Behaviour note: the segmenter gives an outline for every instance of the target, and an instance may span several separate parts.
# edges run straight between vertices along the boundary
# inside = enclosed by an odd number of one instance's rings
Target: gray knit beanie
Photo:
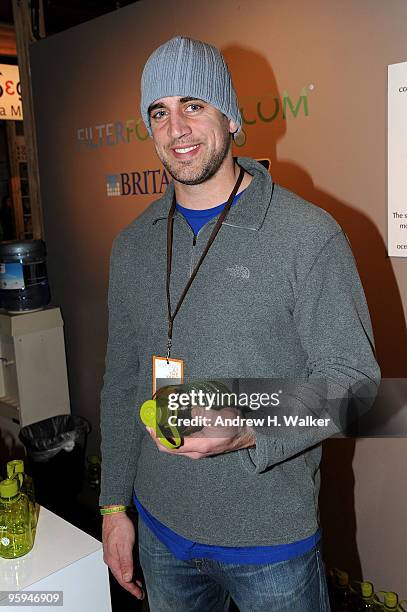
[[[144,67],[141,82],[141,114],[150,136],[152,135],[148,108],[155,101],[163,97],[176,96],[189,96],[204,100],[214,106],[239,126],[234,136],[240,132],[242,121],[236,94],[233,87],[229,71],[222,55],[218,49],[206,43],[181,36],[176,36],[156,49],[149,58]]]

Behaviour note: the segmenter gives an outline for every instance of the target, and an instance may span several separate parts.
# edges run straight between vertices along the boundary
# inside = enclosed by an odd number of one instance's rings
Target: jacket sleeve
[[[278,411],[279,419],[288,416],[328,418],[327,425],[306,427],[288,426],[254,428],[256,436],[256,447],[243,452],[241,456],[245,467],[248,471],[259,473],[307,449],[336,434],[347,434],[347,424],[369,409],[373,404],[380,380],[380,370],[375,358],[373,336],[368,308],[351,249],[344,233],[340,230],[327,240],[315,259],[299,289],[292,322],[296,327],[307,356],[307,375],[304,381],[285,381]]]
[[[108,327],[108,339],[103,386],[101,394],[101,438],[102,467],[100,505],[119,504],[130,505],[142,434],[142,430],[136,425],[136,395],[138,383],[138,348],[133,326],[126,306],[125,245],[119,235],[114,242],[110,259],[110,273],[108,297],[109,322]]]

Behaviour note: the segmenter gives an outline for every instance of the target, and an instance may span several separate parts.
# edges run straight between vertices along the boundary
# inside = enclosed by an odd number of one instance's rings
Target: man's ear
[[[229,119],[229,132],[232,134],[236,132],[238,128],[238,126],[236,122],[231,119]]]

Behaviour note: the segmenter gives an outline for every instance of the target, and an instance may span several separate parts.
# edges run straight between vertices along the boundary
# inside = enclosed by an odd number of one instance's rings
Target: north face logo
[[[226,270],[233,278],[237,278],[248,279],[250,276],[250,271],[247,267],[240,265],[234,265],[236,266],[226,268]]]

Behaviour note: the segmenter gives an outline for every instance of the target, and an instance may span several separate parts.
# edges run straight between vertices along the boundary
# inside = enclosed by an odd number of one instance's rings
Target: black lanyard
[[[168,311],[168,332],[167,355],[167,364],[169,359],[171,350],[173,323],[178,312],[193,281],[201,265],[207,254],[210,247],[214,241],[219,230],[228,213],[237,192],[243,179],[244,173],[244,169],[240,168],[239,176],[225,206],[222,211],[209,238],[206,246],[189,279],[180,297],[173,313],[171,313],[170,284],[172,264],[173,225],[174,221],[174,215],[176,203],[175,189],[171,207],[168,215],[167,224],[167,268],[166,287]]]

